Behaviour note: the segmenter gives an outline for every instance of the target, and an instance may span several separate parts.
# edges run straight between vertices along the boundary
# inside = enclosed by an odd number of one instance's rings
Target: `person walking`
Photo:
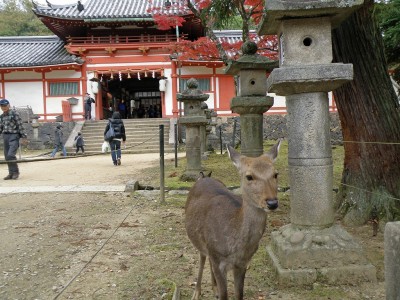
[[[80,148],[82,152],[83,155],[85,151],[84,150],[84,140],[82,136],[81,132],[78,132],[77,136],[75,137],[74,142],[76,149],[76,155],[79,151]]]
[[[18,179],[19,175],[20,175],[16,156],[17,151],[20,145],[20,140],[22,137],[21,144],[27,144],[27,136],[25,130],[23,126],[21,117],[15,110],[11,110],[9,101],[6,99],[0,99],[0,106],[3,113],[0,117],[0,131],[3,135],[3,140],[4,154],[5,160],[11,162],[7,162],[9,174],[3,180]]]
[[[85,98],[84,96],[85,113],[85,119],[87,120],[91,120],[91,109],[92,103],[95,103],[95,100],[91,97],[89,93],[86,93]]]
[[[125,145],[126,139],[125,128],[119,112],[114,112],[111,119],[109,119],[109,121],[105,128],[104,135],[105,136],[111,125],[114,130],[115,136],[110,142],[111,156],[114,166],[121,165],[121,142]]]
[[[60,148],[61,151],[62,149],[63,155],[65,158],[67,155],[65,147],[63,141],[63,136],[62,127],[61,125],[57,125],[55,132],[55,139],[54,141],[55,147],[51,154],[50,153],[50,157],[54,158],[54,157]]]

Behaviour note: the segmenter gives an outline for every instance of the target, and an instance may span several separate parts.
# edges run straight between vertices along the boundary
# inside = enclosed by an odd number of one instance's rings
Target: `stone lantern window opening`
[[[313,39],[310,37],[305,37],[303,40],[303,45],[307,47],[311,46],[313,42]]]

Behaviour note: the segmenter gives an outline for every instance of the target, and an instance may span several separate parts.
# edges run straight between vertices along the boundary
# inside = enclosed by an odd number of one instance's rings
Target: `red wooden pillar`
[[[71,104],[67,101],[62,101],[62,106],[63,118],[63,122],[68,122],[72,121],[72,115]]]

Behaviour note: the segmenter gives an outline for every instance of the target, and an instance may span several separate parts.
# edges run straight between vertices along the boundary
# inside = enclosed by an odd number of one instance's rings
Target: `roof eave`
[[[0,66],[0,70],[8,69],[12,68],[13,69],[26,69],[45,68],[60,67],[69,66],[73,66],[73,65],[77,66],[81,66],[83,63],[72,62],[70,63],[62,63],[58,64],[56,63],[41,65],[33,65],[17,66],[13,65],[7,66]]]

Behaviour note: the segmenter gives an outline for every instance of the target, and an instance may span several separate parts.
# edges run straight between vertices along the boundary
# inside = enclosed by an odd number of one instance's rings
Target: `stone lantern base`
[[[273,267],[276,272],[279,284],[283,286],[292,286],[309,285],[315,282],[319,282],[331,284],[355,284],[358,282],[376,282],[376,268],[366,260],[362,248],[358,243],[354,241],[351,235],[338,225],[323,229],[298,227],[292,224],[289,224],[272,233],[271,241],[271,245],[266,248]]]

